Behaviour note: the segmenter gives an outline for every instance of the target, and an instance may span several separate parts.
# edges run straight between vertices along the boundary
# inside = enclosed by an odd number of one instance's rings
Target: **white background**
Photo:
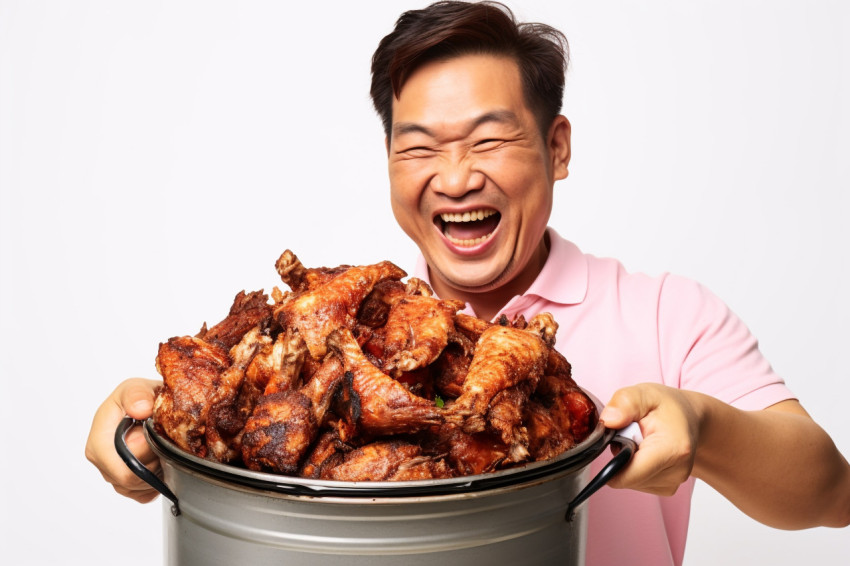
[[[310,266],[392,260],[409,270],[415,249],[393,222],[389,206],[382,131],[368,99],[370,54],[403,9],[422,6],[422,2],[361,2],[0,1],[0,348],[2,459],[2,559],[7,564],[152,564],[161,560],[161,503],[142,506],[116,495],[82,455],[85,440],[95,408],[121,379],[132,376],[153,376],[157,342],[222,318],[237,290],[270,288],[278,282],[272,263],[289,246]],[[763,351],[817,421],[830,432],[844,455],[850,455],[848,332],[850,139],[850,9],[840,1],[586,2],[517,1],[512,4],[521,19],[544,21],[565,31],[573,48],[564,111],[574,124],[571,176],[558,184],[552,225],[587,252],[618,257],[631,271],[672,271],[700,280],[725,299],[759,337]],[[698,485],[685,564],[845,565],[850,555],[850,529],[782,532],[757,524],[702,484]]]

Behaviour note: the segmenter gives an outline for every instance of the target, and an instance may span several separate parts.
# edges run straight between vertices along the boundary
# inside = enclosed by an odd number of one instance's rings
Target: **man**
[[[588,564],[681,564],[694,477],[703,479],[754,519],[776,527],[844,526],[850,523],[850,466],[766,362],[745,326],[713,295],[697,284],[674,276],[653,277],[627,273],[617,261],[589,257],[548,227],[555,181],[567,178],[570,159],[570,123],[560,112],[566,64],[565,42],[559,31],[537,24],[516,24],[508,10],[500,5],[444,2],[404,14],[373,56],[372,97],[385,128],[393,212],[398,222],[423,253],[416,275],[426,278],[440,298],[464,300],[468,311],[485,318],[551,311],[560,325],[557,346],[573,364],[578,381],[608,403],[600,416],[613,429],[638,421],[645,439],[630,465],[610,484],[626,490],[602,490],[589,501]],[[133,476],[116,456],[110,442],[118,421],[126,413],[138,419],[150,416],[154,381],[132,379],[120,385],[95,415],[86,454],[120,493],[144,502],[156,495]],[[158,463],[137,436],[129,444],[152,468]]]

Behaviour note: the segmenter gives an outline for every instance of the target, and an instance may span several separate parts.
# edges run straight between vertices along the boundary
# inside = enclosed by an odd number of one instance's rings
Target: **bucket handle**
[[[576,508],[602,487],[628,464],[643,439],[638,423],[634,422],[629,425],[617,431],[610,441],[619,445],[620,449],[602,469],[568,505],[565,516],[566,522],[571,522],[576,512]]]
[[[131,452],[126,442],[126,435],[132,427],[143,424],[143,421],[137,420],[125,415],[116,430],[114,439],[115,447],[119,455],[131,471],[137,476],[173,503],[171,510],[172,515],[176,516],[180,516],[180,511],[177,497],[163,481],[155,474],[142,464],[140,460]]]

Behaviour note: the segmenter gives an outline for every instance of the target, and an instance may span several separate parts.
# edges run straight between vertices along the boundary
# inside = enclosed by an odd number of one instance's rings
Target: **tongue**
[[[499,222],[500,214],[495,214],[482,220],[466,222],[445,222],[443,230],[446,235],[456,239],[463,240],[474,239],[485,236],[494,231]]]

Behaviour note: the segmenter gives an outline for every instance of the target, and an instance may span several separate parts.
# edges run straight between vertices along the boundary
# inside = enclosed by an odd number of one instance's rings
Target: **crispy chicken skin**
[[[407,287],[402,281],[394,280],[387,280],[376,284],[372,291],[365,297],[361,305],[357,314],[357,320],[359,324],[373,329],[381,327],[386,323],[389,312],[393,304],[408,294]]]
[[[289,474],[296,473],[303,457],[315,439],[326,414],[335,389],[343,375],[342,363],[333,356],[328,356],[309,382],[299,389],[279,390],[263,395],[245,426],[242,438],[242,458],[247,467],[259,471],[271,471]]]
[[[385,261],[373,265],[347,268],[304,292],[287,295],[275,309],[274,316],[283,328],[294,328],[301,334],[311,355],[320,360],[327,352],[326,339],[333,330],[339,328],[353,328],[356,321],[356,315],[364,298],[369,294],[377,283],[386,280],[399,280],[407,274],[392,263]]]
[[[444,460],[422,454],[421,446],[402,440],[385,440],[368,444],[347,453],[340,464],[323,470],[321,479],[344,481],[401,481],[423,479],[451,478],[451,472]]]
[[[270,342],[270,338],[264,334],[261,327],[257,326],[246,334],[229,352],[232,363],[221,375],[217,386],[210,396],[205,435],[210,458],[222,462],[230,462],[239,456],[238,437],[246,421],[246,413],[241,411],[237,401],[244,382],[246,369],[260,347]]]
[[[442,418],[441,412],[432,401],[416,396],[400,383],[382,372],[366,358],[349,329],[343,328],[333,331],[328,339],[328,345],[342,361],[345,369],[345,377],[342,387],[347,390],[349,397],[345,419],[349,421],[360,431],[371,435],[394,434],[418,431],[441,422]]]
[[[521,462],[529,458],[527,428],[522,424],[523,416],[523,410],[534,385],[532,381],[526,380],[513,387],[506,388],[495,395],[490,404],[486,419],[488,429],[499,434],[501,441],[510,447],[505,463]]]
[[[332,426],[323,432],[310,450],[303,463],[299,475],[306,478],[318,479],[322,476],[323,470],[329,470],[343,462],[344,454],[352,449],[340,439],[337,426]]]
[[[456,312],[464,307],[464,303],[460,301],[442,301],[431,297],[419,295],[407,295],[398,300],[391,308],[386,323],[382,329],[384,345],[384,370],[398,378],[403,372],[410,371],[429,365],[438,357],[448,343],[450,335],[455,333],[453,319]]]
[[[263,394],[269,394],[284,391],[299,385],[299,379],[308,353],[304,340],[295,329],[287,329],[279,334],[267,359],[259,362],[255,379],[257,384],[264,383]]]
[[[494,471],[508,458],[509,448],[498,435],[487,431],[473,434],[464,432],[461,426],[446,422],[440,429],[434,440],[430,451],[436,453],[445,453],[446,460],[457,476],[474,475]]]
[[[527,429],[529,441],[529,450],[534,460],[543,460],[548,459],[572,447],[588,435],[598,419],[597,407],[575,383],[570,376],[570,365],[562,355],[553,349],[551,351],[546,373],[540,380],[536,389],[525,408],[523,419]]]
[[[570,362],[553,348],[558,324],[547,314],[488,322],[459,312],[465,303],[438,299],[424,281],[414,278],[403,281],[404,271],[387,261],[369,265],[308,268],[288,249],[274,265],[288,291],[272,288],[271,299],[261,291],[237,294],[225,319],[208,329],[205,324],[197,336],[174,337],[159,346],[156,367],[164,378],[153,407],[156,430],[193,455],[260,471],[344,481],[407,481],[486,473],[525,462],[552,458],[584,439],[597,424],[596,406],[572,379]]]
[[[158,427],[181,448],[200,457],[207,456],[207,447],[204,441],[207,414],[209,410],[209,402],[220,382],[220,376],[231,365],[227,350],[216,344],[209,344],[200,339],[186,336],[172,338],[160,344],[157,360],[157,370],[163,378],[163,384],[155,400],[153,415]]]
[[[549,357],[549,347],[542,336],[553,336],[557,327],[549,315],[533,317],[527,329],[519,329],[509,326],[493,325],[484,330],[476,345],[475,352],[463,385],[461,394],[449,408],[447,412],[453,422],[462,422],[466,432],[481,432],[485,426],[485,417],[493,399],[499,392],[525,381],[531,382],[533,388],[542,375]]]
[[[468,338],[472,343],[476,343],[484,332],[494,324],[484,320],[462,313],[458,313],[455,318],[455,325],[458,331]]]
[[[211,328],[207,329],[205,324],[197,336],[209,343],[220,343],[224,348],[229,349],[236,345],[249,330],[270,321],[272,314],[272,307],[268,302],[268,296],[261,291],[246,293],[242,290],[235,297],[227,317]]]
[[[287,249],[282,254],[276,262],[275,267],[283,282],[287,284],[293,291],[298,293],[311,290],[325,283],[338,274],[350,268],[350,265],[342,265],[332,268],[321,267],[317,268],[306,268],[293,252]]]
[[[464,384],[472,358],[473,345],[470,344],[468,350],[462,345],[450,342],[434,363],[429,366],[436,392],[444,398],[456,398],[462,394]]]

